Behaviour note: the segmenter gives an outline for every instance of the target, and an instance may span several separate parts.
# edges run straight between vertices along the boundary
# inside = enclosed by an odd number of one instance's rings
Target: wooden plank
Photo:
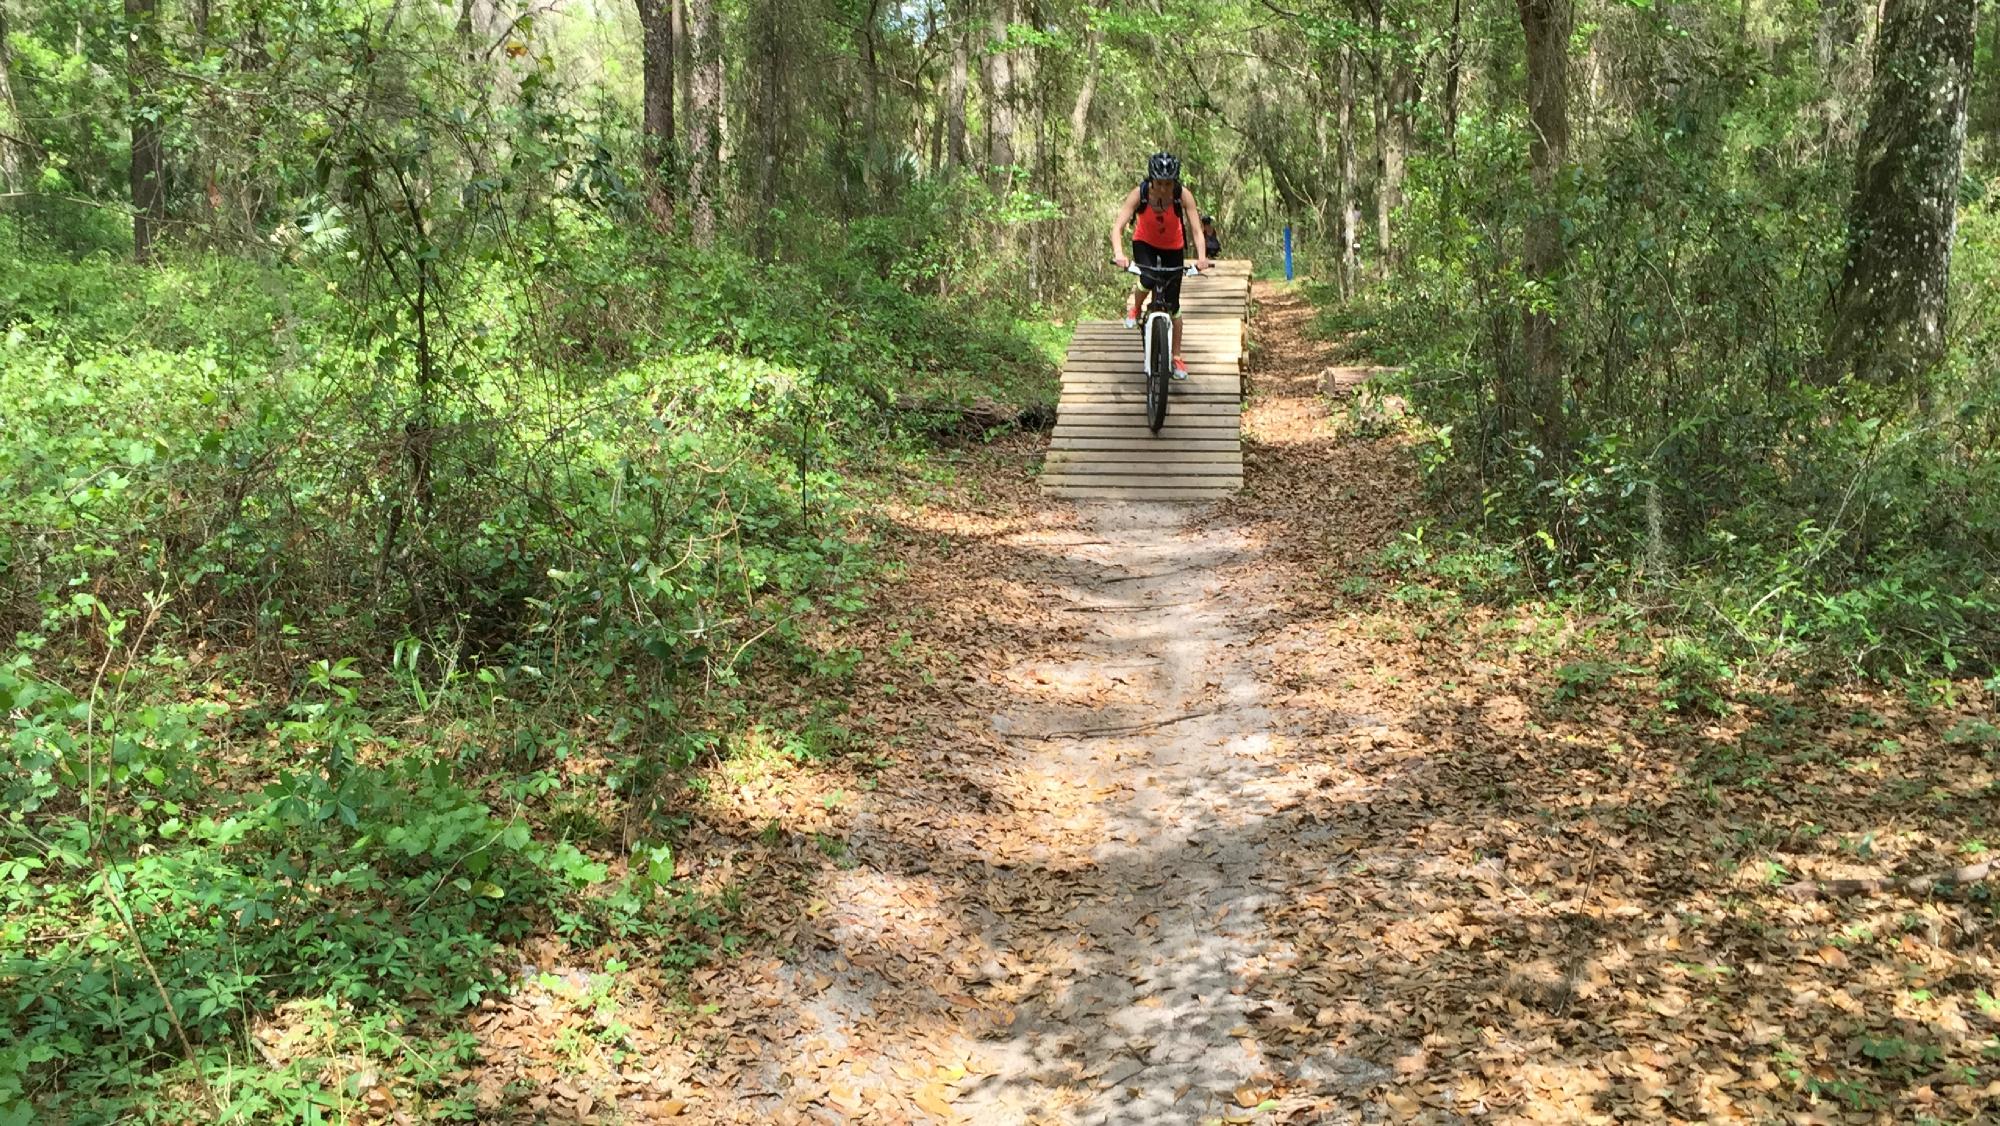
[[[1065,374],[1125,374],[1137,379],[1144,379],[1144,368],[1138,356],[1107,356],[1073,359],[1064,365]],[[1224,360],[1198,356],[1186,357],[1190,373],[1204,373],[1225,377],[1236,377],[1239,373],[1239,362],[1233,359]]]
[[[1194,413],[1240,414],[1240,400],[1223,393],[1195,394],[1176,387],[1168,396],[1168,407],[1170,411],[1178,410],[1184,405],[1192,409]],[[1072,411],[1079,413],[1117,413],[1125,411],[1134,403],[1142,404],[1146,401],[1142,391],[1118,397],[1090,396],[1064,396],[1059,402],[1059,409],[1066,413]]]
[[[1116,364],[1106,362],[1077,367],[1064,373],[1063,387],[1069,384],[1110,384],[1140,388],[1146,387],[1146,374],[1134,364]],[[1188,378],[1173,381],[1182,386],[1193,384],[1225,384],[1233,387],[1242,382],[1242,374],[1226,364],[1188,364]]]
[[[1111,436],[1093,435],[1051,435],[1051,448],[1059,450],[1121,450],[1144,451],[1182,450],[1213,452],[1240,452],[1241,441],[1234,435],[1224,438],[1154,435],[1143,428],[1136,432],[1121,432]]]
[[[1243,335],[1237,325],[1241,319],[1233,314],[1209,319],[1184,318],[1182,322],[1182,334],[1184,341],[1211,341],[1232,343]],[[1121,325],[1079,330],[1071,334],[1071,342],[1097,341],[1116,341],[1122,344],[1136,345],[1143,340],[1144,333],[1141,327],[1127,329]]]
[[[1143,463],[1090,465],[1085,467],[1068,466],[1044,468],[1042,483],[1117,484],[1120,478],[1134,478],[1140,481],[1155,477],[1192,479],[1196,484],[1242,483],[1242,465],[1194,462],[1190,463]]]
[[[1126,389],[1145,389],[1146,377],[1143,372],[1134,367],[1118,365],[1108,365],[1065,371],[1061,384],[1066,387],[1072,384],[1103,384]],[[1188,379],[1170,380],[1170,385],[1177,390],[1184,390],[1194,383],[1207,383],[1225,387],[1240,384],[1242,376],[1234,367],[1214,364],[1202,365],[1190,363]]]
[[[1100,409],[1108,405],[1143,404],[1145,399],[1143,386],[1095,385],[1066,386],[1058,403],[1059,409],[1067,409],[1072,404],[1081,408],[1094,407]],[[1240,408],[1243,398],[1238,388],[1218,384],[1205,387],[1196,386],[1194,379],[1174,386],[1169,399],[1170,406],[1183,402],[1234,405]]]
[[[1041,483],[1045,489],[1059,485],[1112,485],[1133,482],[1143,483],[1150,478],[1168,478],[1197,485],[1238,487],[1243,483],[1242,466],[1204,463],[1165,463],[1159,464],[1133,463],[1124,465],[1093,466],[1084,470],[1067,467],[1049,467],[1044,470]]]
[[[1111,407],[1118,408],[1143,407],[1146,399],[1142,392],[1087,392],[1065,393],[1058,402],[1059,409],[1098,407]],[[1177,391],[1172,398],[1173,409],[1179,410],[1184,404],[1225,406],[1240,411],[1242,399],[1234,393],[1204,393]]]
[[[1060,393],[1062,401],[1143,401],[1145,392],[1143,380],[1134,379],[1091,384],[1080,381],[1065,386]],[[1238,388],[1221,379],[1209,380],[1215,385],[1211,388],[1196,388],[1197,378],[1170,384],[1171,390],[1177,401],[1184,398],[1199,401],[1238,401],[1240,397]]]
[[[1211,502],[1226,499],[1235,493],[1233,489],[1166,489],[1152,490],[1121,488],[1084,488],[1065,487],[1049,489],[1047,494],[1058,499],[1078,501],[1132,501],[1170,503]]]
[[[1234,337],[1241,332],[1236,323],[1239,318],[1227,316],[1205,317],[1183,316],[1181,322],[1184,339],[1196,336]],[[1115,337],[1122,339],[1137,339],[1143,335],[1143,326],[1128,328],[1118,322],[1078,326],[1072,334],[1072,339]],[[1228,303],[1216,302],[1219,307]]]
[[[1130,465],[1134,464],[1205,463],[1240,464],[1240,454],[1228,451],[1181,450],[1153,450],[1127,451],[1054,449],[1046,457],[1046,465],[1076,466],[1104,464]]]
[[[1132,355],[1135,359],[1143,353],[1144,342],[1139,332],[1126,333],[1122,330],[1116,333],[1097,333],[1074,337],[1065,353],[1114,351]],[[1199,334],[1183,333],[1183,351],[1210,352],[1226,355],[1240,350],[1241,334]]]
[[[1137,372],[1143,371],[1143,359],[1137,348],[1131,350],[1093,349],[1068,353],[1063,365],[1065,369],[1098,365],[1107,365]],[[1240,353],[1232,352],[1224,353],[1210,352],[1205,354],[1183,355],[1191,370],[1198,364],[1235,369],[1244,359]]]
[[[1087,413],[1059,413],[1055,433],[1061,433],[1081,427],[1088,429],[1125,426],[1146,427],[1144,411],[1098,411]],[[1163,430],[1193,429],[1220,431],[1232,435],[1240,431],[1240,415],[1186,414],[1173,412],[1170,407]]]
[[[1239,488],[1242,483],[1241,477],[1195,477],[1161,473],[1154,475],[1044,478],[1043,487],[1054,492],[1068,488],[1111,488],[1166,489]]]
[[[1144,398],[1141,394],[1125,398],[1106,399],[1098,396],[1067,396],[1058,404],[1058,421],[1066,413],[1116,414],[1136,410],[1143,415]],[[1208,414],[1233,415],[1240,414],[1241,398],[1232,392],[1218,392],[1196,396],[1193,392],[1180,391],[1170,397],[1168,408],[1170,412],[1177,411],[1183,404],[1191,407],[1228,408],[1221,410],[1191,410],[1190,414]]]
[[[1064,395],[1114,394],[1124,392],[1136,392],[1143,398],[1145,387],[1143,379],[1110,377],[1087,380],[1064,381],[1060,393]],[[1172,394],[1185,395],[1241,397],[1241,385],[1233,379],[1213,376],[1196,375],[1186,380],[1171,384]]]
[[[1209,442],[1226,444],[1217,448],[1240,447],[1240,432],[1233,428],[1174,427],[1170,418],[1169,423],[1156,434],[1143,424],[1136,426],[1059,426],[1052,434],[1052,441],[1074,438],[1098,438],[1150,444],[1152,448],[1172,448],[1182,442]]]
[[[1102,413],[1085,415],[1059,416],[1053,432],[1058,435],[1084,430],[1113,429],[1130,427],[1151,433],[1142,412],[1122,412],[1114,414]],[[1170,411],[1162,428],[1162,433],[1193,430],[1213,431],[1215,437],[1232,437],[1240,431],[1240,418],[1233,415],[1196,415],[1176,414]]]
[[[1183,339],[1202,338],[1233,339],[1240,334],[1239,317],[1227,315],[1218,315],[1212,317],[1184,316],[1181,320]],[[1100,325],[1080,326],[1072,333],[1071,340],[1094,339],[1115,339],[1135,342],[1143,338],[1143,326],[1128,328],[1121,323],[1108,323]]]
[[[1237,331],[1240,318],[1224,314],[1193,314],[1184,309],[1180,320],[1184,334],[1191,331],[1205,331],[1219,333],[1233,333]],[[1129,338],[1137,338],[1143,333],[1143,323],[1127,328],[1122,320],[1081,322],[1074,327],[1071,337],[1111,334]],[[1224,306],[1231,303],[1220,299],[1210,302],[1205,298],[1204,302]]]
[[[1223,479],[1162,479],[1151,481],[1144,477],[1085,481],[1063,481],[1046,484],[1043,489],[1048,495],[1061,496],[1096,495],[1122,493],[1153,496],[1176,495],[1226,495],[1241,489],[1241,484]]]
[[[1146,421],[1146,410],[1137,406],[1101,406],[1092,410],[1065,410],[1056,416],[1056,426],[1073,430],[1079,426],[1139,426]],[[1166,426],[1192,426],[1206,430],[1242,430],[1242,417],[1233,410],[1222,412],[1218,410],[1180,410],[1169,405],[1166,409]]]
[[[1066,363],[1107,360],[1128,363],[1136,368],[1144,363],[1144,348],[1135,340],[1118,343],[1083,341],[1073,344],[1065,354]],[[1182,356],[1190,362],[1235,363],[1241,358],[1243,350],[1234,344],[1203,347],[1196,343],[1184,342]]]
[[[1143,354],[1144,342],[1136,331],[1130,334],[1095,334],[1073,338],[1064,355],[1082,352],[1113,351],[1129,355],[1136,361]],[[1195,335],[1183,334],[1183,351],[1199,354],[1214,353],[1220,356],[1229,356],[1241,350],[1240,334]]]

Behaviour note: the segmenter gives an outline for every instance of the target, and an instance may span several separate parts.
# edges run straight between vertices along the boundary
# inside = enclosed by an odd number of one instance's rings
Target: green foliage
[[[1714,650],[1698,639],[1676,636],[1668,640],[1656,660],[1663,702],[1669,708],[1683,714],[1721,716],[1729,707],[1723,689],[1731,674],[1730,668]]]
[[[0,667],[0,697],[12,717],[3,764],[8,813],[0,832],[10,862],[0,880],[0,1000],[11,1042],[0,1077],[0,1104],[22,1099],[66,1114],[112,1115],[148,1097],[152,1065],[181,1054],[184,1032],[204,1068],[219,1063],[252,1019],[297,998],[382,1020],[423,1021],[462,1010],[499,986],[492,960],[499,943],[524,936],[549,906],[601,918],[652,873],[630,878],[604,896],[605,868],[566,843],[542,839],[518,816],[498,814],[456,777],[449,762],[380,738],[362,719],[351,662],[319,665],[255,772],[231,764],[222,742],[230,710],[216,703],[141,696],[145,682],[174,686],[172,661],[152,659],[118,698],[80,699],[42,677],[24,654]],[[361,739],[380,765],[356,761]]]
[[[1838,275],[1849,166],[1804,156],[1827,90],[1810,71],[1748,55],[1722,42],[1700,45],[1699,68],[1663,102],[1614,119],[1593,136],[1550,197],[1530,185],[1526,123],[1514,112],[1461,119],[1455,154],[1413,160],[1401,230],[1407,245],[1395,284],[1324,317],[1322,325],[1403,366],[1385,389],[1408,400],[1418,421],[1419,458],[1433,492],[1461,530],[1514,557],[1517,589],[1593,591],[1670,608],[1678,627],[1727,648],[1811,667],[1898,677],[1990,665],[2000,617],[1992,567],[2000,527],[1990,371],[2000,349],[1993,327],[2000,262],[2000,217],[1981,202],[1963,208],[1954,272],[1953,352],[1930,403],[1897,402],[1858,386],[1816,380],[1827,292]],[[1563,341],[1563,439],[1555,449],[1531,429],[1517,398],[1527,374],[1520,327],[1526,309],[1551,311]],[[1540,208],[1561,212],[1568,259],[1561,287],[1531,284],[1519,274],[1520,234]]]
[[[1048,382],[1042,342],[1013,334],[1001,313],[966,314],[886,280],[856,257],[808,267],[652,247],[595,204],[561,202],[528,235],[498,240],[463,231],[425,305],[435,366],[424,375],[414,302],[381,299],[383,275],[329,242],[276,264],[224,259],[147,270],[39,253],[0,273],[0,397],[14,406],[0,457],[0,627],[17,640],[0,667],[0,711],[11,726],[0,765],[0,1042],[0,1110],[77,1121],[216,1112],[247,1122],[324,1113],[357,1092],[326,1087],[331,1045],[271,1068],[243,1063],[257,1027],[356,1029],[402,1102],[443,1118],[467,1112],[451,1078],[469,1052],[451,1018],[506,984],[504,950],[531,935],[556,934],[580,948],[642,941],[662,968],[682,970],[732,946],[726,906],[705,901],[675,877],[671,817],[648,817],[682,773],[730,749],[717,730],[754,721],[720,699],[754,666],[837,682],[857,655],[825,639],[869,597],[868,469],[915,452],[892,403]],[[770,743],[798,762],[844,753],[854,742],[833,711],[771,726]],[[605,808],[638,808],[642,839],[628,846]],[[228,1093],[226,1106],[189,1103],[201,1077]],[[602,767],[573,777],[555,764],[586,752]]]

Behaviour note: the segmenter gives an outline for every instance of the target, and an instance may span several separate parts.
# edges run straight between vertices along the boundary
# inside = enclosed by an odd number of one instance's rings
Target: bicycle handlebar
[[[1180,272],[1188,276],[1198,276],[1200,271],[1197,265],[1185,265],[1181,267],[1164,267],[1142,266],[1134,261],[1125,268],[1125,272],[1142,276],[1146,273],[1165,274]]]

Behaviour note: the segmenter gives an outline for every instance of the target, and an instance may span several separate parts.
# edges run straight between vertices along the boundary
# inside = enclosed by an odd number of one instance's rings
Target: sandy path
[[[1114,505],[1083,509],[1083,536],[1053,563],[1047,579],[1069,615],[1086,621],[1077,662],[1031,662],[1011,674],[1060,689],[1109,669],[1123,670],[1122,690],[1108,700],[1021,706],[995,717],[995,724],[1022,757],[1059,784],[1110,795],[1097,809],[1101,840],[1088,856],[1088,883],[1058,922],[1077,952],[1069,973],[1020,997],[1020,1015],[1005,1037],[985,1045],[990,1077],[962,1099],[959,1109],[974,1121],[1016,1121],[1060,1106],[1077,1122],[1196,1122],[1223,1116],[1240,1090],[1259,1092],[1271,1069],[1248,1030],[1247,979],[1285,954],[1265,933],[1258,915],[1274,891],[1259,880],[1266,867],[1262,825],[1293,783],[1271,768],[1272,718],[1258,666],[1265,657],[1246,630],[1266,593],[1249,546],[1234,530],[1186,528],[1187,508],[1163,505]],[[989,909],[984,925],[997,946],[1022,946],[1043,939],[1044,918]]]

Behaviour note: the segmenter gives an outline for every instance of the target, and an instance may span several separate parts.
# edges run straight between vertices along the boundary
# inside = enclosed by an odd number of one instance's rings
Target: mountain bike
[[[1142,365],[1146,378],[1146,409],[1149,428],[1156,435],[1162,427],[1166,418],[1172,367],[1172,345],[1173,317],[1162,308],[1160,295],[1155,291],[1149,304],[1149,310],[1142,324]],[[1198,267],[1191,265],[1176,267],[1145,267],[1135,262],[1126,267],[1126,272],[1142,277],[1149,275],[1157,277],[1179,272],[1187,276],[1199,275]]]

